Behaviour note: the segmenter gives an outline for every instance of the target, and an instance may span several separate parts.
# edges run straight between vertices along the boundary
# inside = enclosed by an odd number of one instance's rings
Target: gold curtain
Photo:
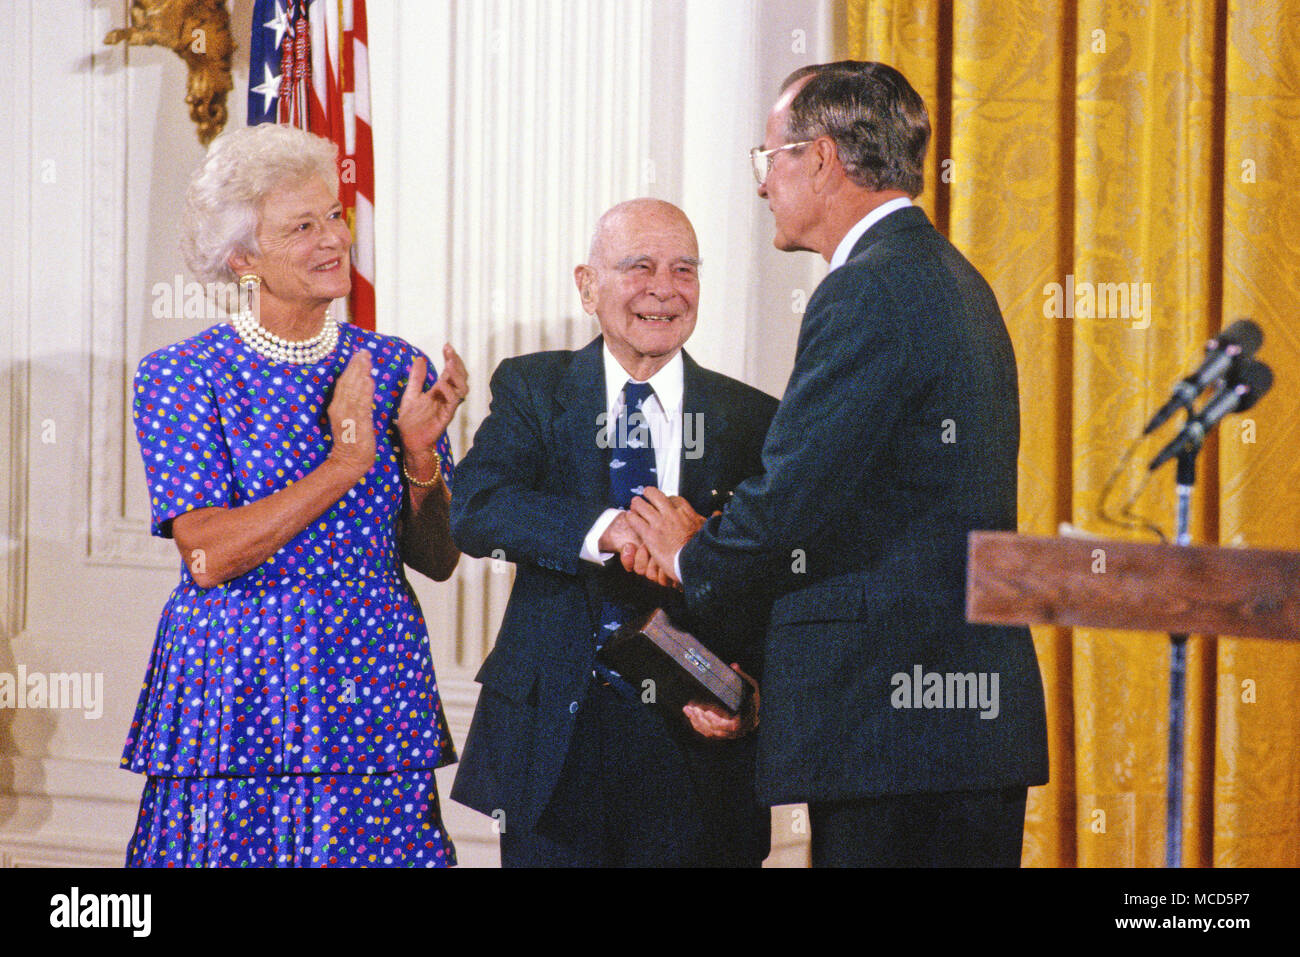
[[[1097,499],[1113,468],[1173,384],[1198,360],[1203,342],[1233,319],[1249,315],[1262,327],[1276,385],[1255,411],[1227,420],[1200,456],[1191,534],[1197,543],[1300,550],[1300,318],[1293,316],[1300,293],[1300,0],[1044,3],[1039,0],[847,0],[840,26],[844,56],[891,63],[909,77],[929,106],[934,130],[922,205],[984,274],[997,294],[1017,351],[1021,390],[1020,527],[1024,533],[1053,535],[1062,520],[1105,537],[1134,537],[1098,520]],[[1030,791],[1024,857],[1027,866],[1160,866],[1164,858],[1168,669],[1168,636],[1147,633],[1034,628],[1049,710],[1050,784]],[[1183,857],[1186,866],[1300,866],[1300,645],[1193,635],[1188,656]],[[1172,532],[1173,472],[1168,465],[1138,498],[1135,510]],[[1136,460],[1119,487],[1119,499],[1137,490],[1143,468]]]

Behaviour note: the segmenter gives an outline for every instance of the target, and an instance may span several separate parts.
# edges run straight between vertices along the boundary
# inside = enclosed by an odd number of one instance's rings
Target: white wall
[[[371,0],[369,18],[376,161],[379,325],[437,354],[442,341],[454,343],[469,364],[475,390],[459,417],[454,444],[461,454],[486,410],[486,381],[497,360],[523,351],[581,345],[596,332],[578,306],[570,278],[600,211],[633,195],[656,195],[681,204],[696,224],[705,260],[700,324],[688,348],[701,362],[779,394],[787,376],[798,326],[795,289],[810,292],[825,268],[814,257],[781,255],[772,248],[770,215],[756,195],[748,161],[781,78],[793,67],[829,56],[830,0]],[[39,0],[15,0],[0,6],[0,161],[14,233],[0,267],[6,290],[0,332],[0,600],[0,673],[25,667],[104,674],[106,705],[98,720],[67,712],[0,710],[0,864],[119,863],[132,827],[141,780],[115,768],[161,608],[177,574],[173,547],[147,535],[147,500],[129,416],[129,377],[140,355],[202,328],[208,321],[152,318],[151,289],[184,271],[175,247],[176,216],[187,176],[203,155],[183,106],[184,69],[169,50],[104,48],[103,34],[125,22],[126,1]],[[494,636],[511,580],[508,566],[465,560],[452,582],[417,586],[430,624],[439,680],[455,736],[463,742],[476,691],[472,676]],[[496,839],[487,820],[446,800],[448,824],[466,865],[494,863]],[[228,100],[232,124],[244,121],[251,0],[233,0],[237,88]],[[800,863],[804,852],[785,810],[777,813],[778,863]],[[439,774],[444,795],[455,768]]]

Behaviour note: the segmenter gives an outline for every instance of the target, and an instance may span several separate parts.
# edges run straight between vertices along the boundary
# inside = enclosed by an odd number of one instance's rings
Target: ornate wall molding
[[[0,867],[121,867],[144,778],[122,771],[115,762],[100,760],[78,760],[20,755],[6,756],[13,776],[12,787],[4,795],[15,811],[7,817],[25,822],[22,831],[12,829],[0,822]]]
[[[61,838],[49,838],[37,839],[22,835],[0,835],[0,868],[63,868],[78,867],[121,868],[125,857],[125,850],[112,847],[95,847],[78,835],[71,835]]]
[[[30,435],[28,393],[28,333],[30,318],[30,261],[31,185],[35,173],[30,160],[31,128],[31,49],[19,40],[30,35],[32,1],[9,5],[0,20],[0,99],[9,107],[4,121],[13,144],[0,155],[0,180],[10,185],[7,201],[15,231],[8,256],[0,267],[0,279],[9,293],[4,307],[11,317],[0,339],[0,474],[5,479],[0,499],[0,607],[0,635],[11,639],[25,627],[27,528],[27,445]]]
[[[178,564],[173,545],[150,535],[147,523],[125,516],[125,455],[136,453],[126,445],[132,428],[129,414],[130,378],[135,365],[128,353],[128,317],[125,258],[127,253],[126,178],[129,174],[127,159],[127,80],[125,47],[100,47],[93,40],[104,35],[112,20],[109,11],[97,7],[91,20],[88,48],[93,51],[91,77],[90,231],[91,235],[91,361],[89,523],[88,554],[91,562],[173,568]]]

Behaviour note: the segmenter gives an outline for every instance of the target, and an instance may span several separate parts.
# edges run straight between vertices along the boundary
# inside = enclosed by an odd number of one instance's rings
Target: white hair
[[[231,282],[237,278],[226,261],[233,254],[241,251],[257,256],[261,251],[257,241],[262,205],[268,195],[287,181],[305,180],[318,175],[338,197],[337,149],[334,142],[287,125],[269,123],[225,132],[212,143],[202,166],[194,172],[187,191],[182,226],[181,248],[188,268],[202,283]]]

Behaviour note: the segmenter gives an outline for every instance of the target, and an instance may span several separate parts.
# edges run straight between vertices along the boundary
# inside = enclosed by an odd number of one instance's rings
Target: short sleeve
[[[171,538],[171,520],[192,509],[231,506],[232,472],[230,458],[214,393],[195,358],[176,353],[175,347],[146,356],[137,368],[134,385],[134,417],[151,503],[151,534]]]

